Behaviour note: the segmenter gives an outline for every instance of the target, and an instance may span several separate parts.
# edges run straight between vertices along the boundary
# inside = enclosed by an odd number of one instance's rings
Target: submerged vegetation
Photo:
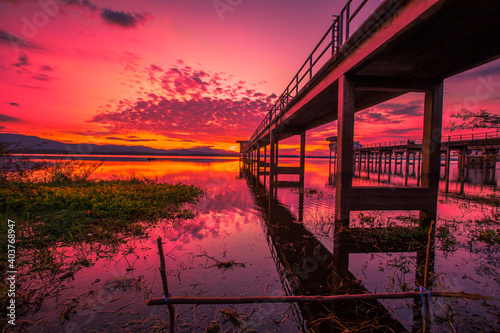
[[[182,203],[193,201],[200,194],[200,190],[192,186],[164,184],[158,184],[154,180],[134,178],[105,181],[70,182],[58,184],[43,182],[13,183],[0,187],[0,210],[3,218],[9,218],[18,222],[19,234],[19,241],[22,247],[45,246],[58,242],[71,243],[77,241],[87,241],[114,242],[123,240],[122,236],[131,234],[136,235],[142,234],[143,223],[150,223],[162,218],[187,217],[192,216],[192,212],[182,209]]]
[[[500,206],[500,195],[497,191],[492,193],[488,194],[466,194],[468,195],[457,193],[448,193],[447,192],[446,197],[466,200],[477,203],[495,206]]]
[[[49,165],[41,174],[23,178],[16,178],[11,181],[0,184],[0,214],[2,218],[17,221],[18,240],[22,248],[43,247],[52,245],[57,242],[68,243],[83,241],[98,241],[104,243],[123,242],[127,235],[142,235],[144,226],[165,218],[192,217],[194,213],[181,207],[185,203],[194,202],[202,192],[199,188],[180,184],[168,184],[160,183],[156,180],[133,176],[126,178],[107,180],[94,180],[89,177],[96,168],[96,165],[87,165],[80,162],[64,162]]]
[[[74,279],[75,273],[82,268],[91,266],[100,258],[108,260],[122,253],[124,258],[132,249],[123,248],[131,237],[143,237],[150,226],[164,219],[193,218],[194,212],[183,207],[187,203],[195,203],[203,191],[195,186],[161,183],[156,179],[133,176],[108,180],[100,180],[92,177],[102,164],[63,159],[55,161],[32,162],[24,158],[17,159],[0,152],[1,159],[0,182],[0,217],[2,221],[15,220],[16,268],[19,272],[16,282],[18,289],[16,298],[18,315],[36,313],[45,298],[57,294],[64,288],[66,279]],[[8,285],[4,283],[7,270],[7,242],[0,242],[0,274],[2,278],[0,290],[5,291]],[[69,308],[61,316],[61,323],[75,311]],[[7,235],[8,223],[1,223],[0,234]],[[2,299],[0,306],[7,306]]]

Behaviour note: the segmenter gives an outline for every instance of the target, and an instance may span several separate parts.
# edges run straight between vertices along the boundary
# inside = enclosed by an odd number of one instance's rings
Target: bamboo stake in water
[[[428,241],[426,255],[426,259],[424,277],[424,285],[423,287],[427,289],[428,287],[430,261],[430,257],[431,247],[433,244],[433,230],[436,221],[432,220],[430,225],[428,237]],[[423,333],[427,333],[430,326],[430,315],[429,310],[430,306],[428,297],[424,296],[424,306],[425,312],[424,310],[423,327]]]
[[[166,273],[166,268],[163,250],[162,241],[161,237],[158,237],[157,241],[160,259],[160,275],[161,275],[164,294],[164,297],[168,298],[170,296],[168,288],[168,283]],[[169,311],[170,321],[170,332],[173,333],[175,330],[175,313],[173,305],[170,302],[167,306]],[[162,304],[165,304],[165,302],[162,298]]]
[[[239,304],[262,303],[282,303],[305,302],[330,302],[350,300],[388,299],[421,298],[420,290],[413,292],[387,293],[351,294],[343,295],[321,296],[257,296],[235,297],[172,297],[168,298],[168,304],[172,305],[175,304]],[[440,297],[451,297],[473,299],[473,300],[490,299],[491,297],[485,296],[478,294],[474,294],[459,292],[447,292],[431,291],[433,296]],[[151,306],[162,305],[166,304],[164,298],[155,298],[147,301],[147,305]],[[428,293],[426,290],[423,294],[428,297]]]
[[[430,226],[428,237],[428,242],[426,256],[425,270],[424,277],[424,287],[427,288],[428,286],[429,271],[430,261],[430,255],[432,243],[433,235],[433,231],[435,223],[436,222],[432,220]]]

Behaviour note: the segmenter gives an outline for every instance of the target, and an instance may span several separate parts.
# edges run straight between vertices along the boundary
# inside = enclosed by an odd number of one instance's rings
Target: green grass
[[[0,185],[0,216],[4,222],[8,219],[16,221],[17,239],[22,248],[49,246],[57,242],[68,243],[83,241],[97,241],[105,243],[123,241],[127,235],[142,235],[144,226],[165,218],[192,217],[194,213],[182,208],[183,203],[195,202],[202,192],[199,188],[180,184],[162,184],[150,179],[134,178],[125,179],[92,181],[88,180],[83,181],[49,182],[45,181],[35,182],[11,182]],[[4,223],[1,229],[6,229]]]
[[[187,203],[195,203],[202,194],[202,190],[194,186],[160,183],[156,180],[131,176],[127,178],[107,180],[96,180],[91,178],[102,163],[91,163],[71,160],[47,161],[34,165],[29,163],[19,166],[16,160],[6,159],[0,148],[0,157],[4,158],[0,174],[0,237],[6,241],[0,241],[0,293],[4,293],[8,287],[4,278],[7,271],[7,245],[8,219],[15,221],[15,268],[21,272],[17,277],[18,290],[16,291],[18,315],[36,312],[45,297],[56,294],[63,288],[65,279],[72,277],[80,268],[93,266],[92,257],[113,257],[124,251],[122,244],[127,242],[131,237],[142,237],[147,234],[148,228],[163,219],[178,218],[192,218],[195,214],[183,206]],[[64,253],[67,248],[73,248],[73,257],[67,257]],[[0,298],[0,306],[4,308],[8,301]],[[40,282],[45,288],[39,287]]]

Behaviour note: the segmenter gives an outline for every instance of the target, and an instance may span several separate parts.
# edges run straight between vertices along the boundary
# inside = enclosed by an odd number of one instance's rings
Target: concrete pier
[[[350,1],[334,19],[328,30],[247,142],[240,146],[244,159],[257,160],[257,168],[260,173],[260,156],[255,157],[255,151],[270,145],[269,164],[270,186],[292,185],[281,183],[280,175],[298,174],[300,183],[304,180],[305,132],[337,120],[336,195],[336,220],[340,226],[349,226],[350,212],[364,210],[419,210],[423,226],[436,217],[438,187],[441,164],[441,136],[443,92],[443,80],[494,60],[500,58],[500,43],[491,42],[500,39],[500,21],[492,13],[500,13],[500,2],[488,0],[385,0],[366,18],[358,29],[351,33],[349,24],[367,2],[363,0],[351,14]],[[405,147],[403,151],[391,150],[369,151],[355,155],[353,143],[355,113],[410,92],[425,93],[424,104],[423,136],[419,141],[419,147]],[[417,186],[411,186],[406,178],[404,186],[374,187],[352,185],[356,163],[359,171],[363,162],[368,173],[381,168],[383,154],[384,167],[392,168],[392,155],[396,159],[395,170],[408,176],[410,166],[417,164]],[[301,158],[299,167],[280,167],[279,162],[279,141],[301,134]],[[460,149],[462,179],[466,179],[467,165],[473,162],[467,153],[470,145],[458,148],[445,141],[443,147]],[[483,168],[488,168],[488,162],[484,162]]]

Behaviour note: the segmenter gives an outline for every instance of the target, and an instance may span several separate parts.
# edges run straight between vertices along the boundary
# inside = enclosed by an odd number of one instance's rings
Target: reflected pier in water
[[[268,241],[273,258],[282,278],[282,283],[287,295],[315,295],[360,294],[369,292],[349,269],[349,255],[357,253],[406,252],[416,253],[417,263],[416,280],[418,284],[423,284],[423,268],[426,256],[425,244],[414,242],[410,245],[389,243],[380,241],[369,243],[362,243],[356,240],[356,234],[360,232],[376,235],[378,230],[347,228],[335,237],[333,253],[306,228],[302,221],[304,198],[304,186],[298,188],[299,216],[297,217],[277,199],[277,187],[270,184],[266,186],[266,176],[260,177],[250,163],[241,162],[240,177],[245,179],[266,224]],[[342,331],[361,327],[364,323],[377,322],[378,329],[372,331],[386,331],[405,332],[409,331],[378,301],[371,300],[358,302],[346,301],[329,304],[325,303],[298,304],[304,328],[330,332]],[[422,328],[421,302],[416,298],[413,309],[413,332]]]

